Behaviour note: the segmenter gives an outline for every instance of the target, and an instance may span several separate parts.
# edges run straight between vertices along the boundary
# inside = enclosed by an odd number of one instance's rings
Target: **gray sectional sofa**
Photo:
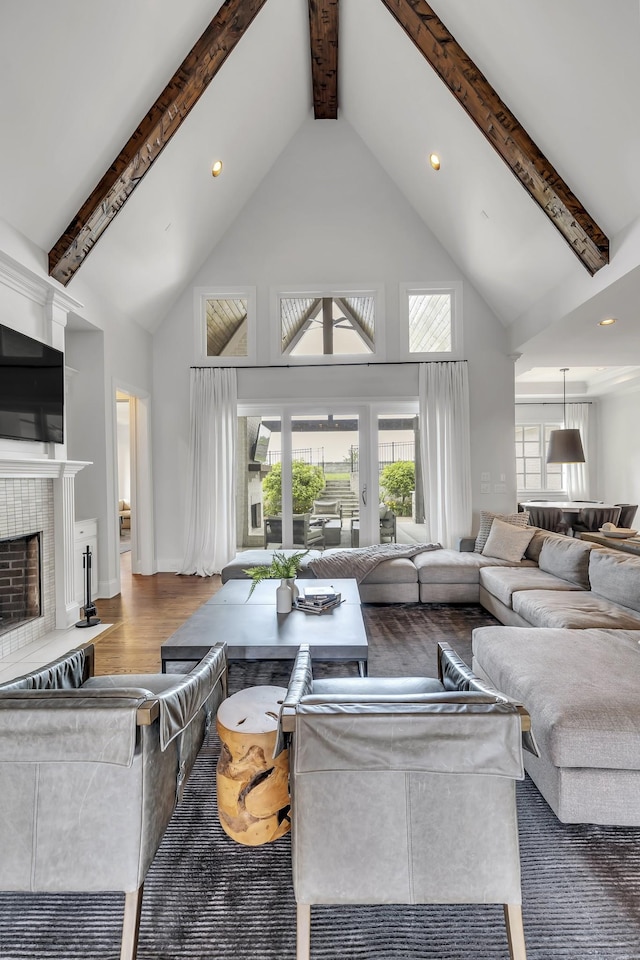
[[[475,629],[473,636],[473,672],[528,710],[540,756],[526,755],[526,770],[561,821],[640,826],[640,557],[537,528],[520,561],[500,560],[475,551],[475,538],[464,538],[458,550],[439,550],[383,561],[358,585],[363,602],[480,603],[504,625]],[[235,568],[227,576],[242,575]]]
[[[459,550],[445,549],[422,552],[412,558],[398,557],[381,561],[359,584],[361,600],[368,603],[480,603],[505,625],[574,628],[597,627],[640,630],[640,558],[537,528],[521,561],[500,560],[474,551],[475,538],[464,538]],[[246,567],[269,562],[272,551],[254,550],[239,554],[222,570],[222,581],[244,577]],[[309,551],[307,561],[322,555],[317,551]],[[300,576],[311,576],[303,569]]]

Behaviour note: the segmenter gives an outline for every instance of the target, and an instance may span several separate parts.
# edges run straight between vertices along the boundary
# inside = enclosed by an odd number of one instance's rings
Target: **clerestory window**
[[[378,291],[319,291],[305,295],[286,293],[277,293],[277,309],[279,338],[279,356],[289,358],[370,357],[376,353],[379,321],[377,316],[379,300]]]
[[[243,288],[239,289],[196,289],[196,353],[200,360],[223,358],[231,364],[255,362],[255,288]]]
[[[462,322],[461,299],[461,284],[454,282],[444,285],[420,284],[401,284],[400,313],[403,342],[403,354],[413,359],[421,357],[431,360],[438,359],[459,359],[462,354],[462,344],[461,327]]]

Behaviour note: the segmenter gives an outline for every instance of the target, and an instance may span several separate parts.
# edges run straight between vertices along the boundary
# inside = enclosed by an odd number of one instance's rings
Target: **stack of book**
[[[308,586],[300,590],[299,596],[294,603],[294,608],[312,613],[319,614],[329,610],[338,605],[342,602],[341,594],[337,592],[331,587],[318,587]]]

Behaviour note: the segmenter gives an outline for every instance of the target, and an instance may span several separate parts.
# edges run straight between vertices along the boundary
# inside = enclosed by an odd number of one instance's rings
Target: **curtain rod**
[[[538,406],[551,405],[557,406],[558,404],[562,405],[562,400],[560,399],[556,401],[515,401],[515,406],[526,405],[534,405]],[[575,401],[567,401],[570,403],[579,403],[583,404],[592,405],[592,401],[573,400]]]
[[[439,362],[454,363],[466,363],[466,360],[439,361],[425,361],[421,360],[411,361],[402,361],[359,362],[350,362],[334,364],[273,364],[251,365],[241,365],[235,366],[210,364],[204,365],[191,365],[189,369],[232,369],[241,370],[282,369],[327,368],[325,367],[338,368],[352,366],[365,367],[363,366],[372,367],[394,365],[418,365],[422,363],[435,363]]]

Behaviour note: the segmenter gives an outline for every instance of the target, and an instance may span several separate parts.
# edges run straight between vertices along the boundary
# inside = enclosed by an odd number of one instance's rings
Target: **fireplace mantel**
[[[74,549],[75,497],[74,487],[76,475],[85,467],[91,465],[91,461],[78,461],[58,459],[21,457],[12,452],[3,452],[0,456],[0,483],[22,480],[53,480],[55,579],[55,621],[58,628],[65,629],[78,620],[79,606],[75,596]]]
[[[43,478],[58,479],[64,477],[73,477],[85,467],[90,465],[91,461],[72,461],[43,458],[20,458],[9,456],[0,456],[0,479]]]

